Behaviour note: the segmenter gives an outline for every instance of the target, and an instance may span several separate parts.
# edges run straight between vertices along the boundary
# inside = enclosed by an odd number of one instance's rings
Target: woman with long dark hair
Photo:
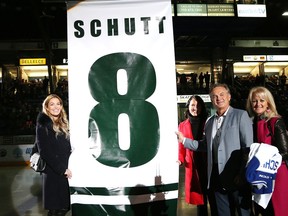
[[[185,166],[185,201],[189,204],[197,205],[197,215],[202,216],[208,215],[207,202],[207,197],[208,193],[207,188],[207,158],[206,153],[202,152],[197,152],[184,148],[183,144],[179,143],[179,152],[178,163]],[[208,116],[206,109],[205,104],[201,97],[197,95],[193,95],[187,100],[186,106],[185,117],[186,119],[179,124],[179,130],[183,133],[185,137],[198,140],[198,139],[202,139],[204,126]],[[215,214],[217,213],[214,202],[211,195],[210,203],[211,213]]]

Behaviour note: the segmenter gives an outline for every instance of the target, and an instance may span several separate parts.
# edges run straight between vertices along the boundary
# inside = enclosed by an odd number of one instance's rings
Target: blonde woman
[[[41,157],[45,160],[47,165],[43,173],[43,196],[44,208],[48,210],[48,216],[64,216],[70,209],[70,196],[68,178],[72,178],[72,174],[68,167],[68,162],[71,152],[71,148],[69,136],[69,125],[66,112],[63,107],[63,102],[61,98],[54,94],[52,94],[47,96],[42,105],[42,112],[40,112],[37,118],[36,133],[36,140]]]
[[[270,144],[278,148],[279,152],[282,156],[282,163],[277,172],[275,182],[275,186],[272,198],[269,203],[266,209],[262,208],[259,204],[254,203],[255,209],[255,216],[259,215],[266,216],[282,216],[287,215],[286,209],[288,197],[288,189],[287,185],[288,179],[288,137],[285,124],[283,120],[277,111],[273,96],[267,88],[263,87],[255,87],[250,90],[246,106],[247,110],[249,114],[253,119],[254,142],[259,143],[265,143]]]

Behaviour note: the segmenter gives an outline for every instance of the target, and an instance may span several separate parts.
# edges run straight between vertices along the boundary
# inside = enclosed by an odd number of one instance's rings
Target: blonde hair
[[[278,114],[274,100],[274,98],[270,91],[266,88],[261,86],[257,87],[254,87],[250,90],[246,104],[246,108],[248,113],[249,113],[250,117],[255,116],[255,114],[253,110],[253,106],[252,103],[253,97],[257,96],[261,98],[262,99],[266,100],[268,105],[268,109],[264,112],[264,115],[267,119],[268,120],[272,118],[273,117],[279,116],[279,114]]]
[[[63,106],[63,102],[61,98],[57,95],[55,94],[49,94],[43,102],[42,107],[42,112],[49,116],[53,123],[53,129],[56,133],[56,137],[57,136],[63,133],[65,134],[66,138],[69,138],[69,124],[66,112]],[[54,99],[52,98],[57,98],[59,101],[62,108],[56,121],[53,117],[51,114],[48,110],[48,105],[51,99]]]

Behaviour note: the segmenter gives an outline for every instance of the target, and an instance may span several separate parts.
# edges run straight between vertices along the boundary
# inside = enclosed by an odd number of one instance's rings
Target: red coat
[[[190,204],[199,205],[203,205],[204,203],[203,192],[202,188],[207,186],[207,177],[200,177],[204,175],[199,175],[199,173],[206,173],[206,168],[207,166],[205,162],[198,165],[195,162],[195,156],[204,160],[202,161],[206,161],[206,157],[205,153],[201,152],[195,152],[188,149],[184,148],[183,144],[179,143],[179,153],[178,158],[181,163],[185,165],[185,201]],[[183,133],[185,137],[194,139],[193,138],[191,125],[188,119],[179,124],[179,130]]]
[[[287,167],[284,161],[282,161],[282,163],[277,172],[275,182],[275,186],[274,191],[272,195],[272,203],[274,211],[274,215],[277,216],[286,216],[287,212],[286,208],[288,203],[288,189],[287,185],[288,179],[288,172]],[[275,127],[275,118],[273,122],[271,119],[271,129],[268,128],[269,123],[263,119],[264,120],[259,120],[257,123],[257,133],[255,138],[258,143],[264,143],[271,144],[279,148],[280,147],[276,145],[283,145],[283,143],[287,142],[287,135],[285,136],[281,136],[281,138],[275,137],[282,133]],[[274,143],[271,135],[272,135],[274,134],[275,143]],[[273,128],[275,128],[275,130],[273,133]],[[275,142],[280,142],[281,140],[281,144]],[[284,153],[280,151],[280,154]],[[286,130],[284,127],[284,131]],[[282,139],[285,138],[285,140]]]

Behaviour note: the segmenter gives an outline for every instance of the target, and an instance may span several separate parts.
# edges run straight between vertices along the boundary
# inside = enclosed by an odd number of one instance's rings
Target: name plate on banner
[[[153,215],[159,215],[176,216],[177,210],[179,167],[176,162],[178,157],[178,144],[174,133],[178,126],[177,111],[175,62],[171,8],[171,1],[165,0],[156,1],[152,0],[130,0],[104,1],[83,1],[76,4],[68,2],[68,45],[69,67],[69,114],[71,137],[71,142],[73,149],[69,162],[69,167],[72,171],[74,177],[69,180],[73,216],[94,215],[124,216]]]

